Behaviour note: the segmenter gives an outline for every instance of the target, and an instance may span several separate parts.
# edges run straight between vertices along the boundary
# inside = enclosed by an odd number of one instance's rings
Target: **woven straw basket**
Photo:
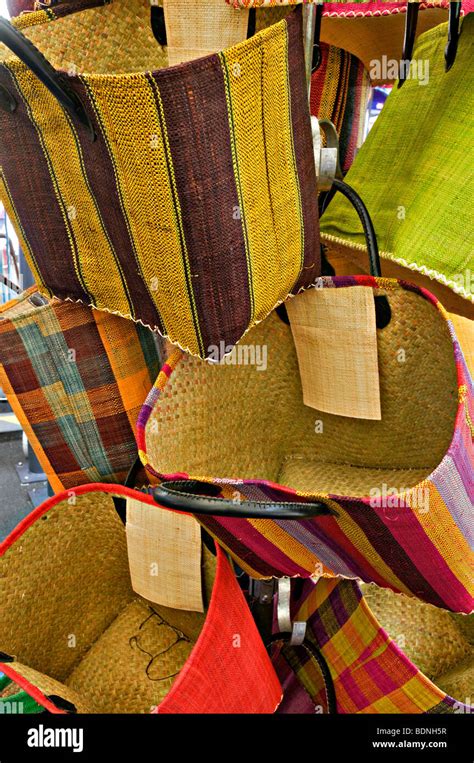
[[[414,77],[407,80],[401,89],[394,88],[346,179],[357,190],[361,190],[377,231],[381,255],[390,265],[405,269],[405,277],[409,276],[408,269],[450,293],[449,308],[454,311],[464,311],[466,317],[474,317],[474,310],[464,300],[474,302],[474,256],[467,231],[472,227],[472,198],[474,194],[474,179],[469,151],[473,126],[472,93],[474,86],[474,75],[471,63],[474,37],[474,14],[463,18],[456,63],[448,73],[444,71],[443,52],[447,34],[446,25],[441,25],[420,37],[414,51],[413,66],[429,64],[429,81],[422,86]],[[350,207],[341,198],[335,198],[322,218],[321,227],[323,239],[330,253],[341,254],[358,262],[364,262],[364,243],[359,233],[359,224]],[[432,114],[438,115],[434,124]]]
[[[16,25],[49,59],[54,71],[4,24],[2,34],[25,60],[32,57],[61,99],[61,103],[29,69],[5,48],[0,49],[0,130],[0,197],[17,229],[39,288],[46,294],[77,301],[142,322],[197,356],[206,357],[212,344],[235,343],[250,326],[263,319],[287,295],[311,284],[320,273],[317,197],[303,54],[301,9],[222,53],[161,70],[162,50],[151,34],[147,1],[130,4],[116,0],[110,5],[70,14],[44,24],[46,11],[20,16]],[[122,13],[138,19],[136,33],[118,23],[125,48],[108,47]],[[59,78],[56,70],[66,68],[72,76]],[[98,17],[103,35],[94,27]]]
[[[91,309],[83,305],[42,298],[33,287],[0,309],[0,383],[38,458],[52,488],[56,491],[91,482],[114,482],[123,483],[137,455],[134,431],[140,409],[156,378],[160,365],[153,335],[148,329],[119,317]]]
[[[378,371],[380,383],[381,421],[327,414],[304,405],[296,352],[290,329],[275,313],[253,330],[245,344],[236,347],[225,364],[210,365],[174,352],[162,370],[140,414],[137,435],[142,461],[157,478],[175,482],[168,488],[194,506],[192,492],[212,495],[217,514],[197,517],[253,577],[324,574],[371,581],[453,611],[470,612],[473,608],[472,556],[473,500],[471,473],[474,452],[472,383],[451,322],[441,305],[427,292],[405,282],[359,276],[320,279],[319,286],[334,289],[363,288],[387,296],[391,311],[390,324],[377,331]],[[336,513],[312,518],[271,520],[217,516],[221,498],[261,501],[268,508],[318,500]],[[197,492],[189,480],[205,482]]]
[[[273,656],[273,663],[284,689],[284,698],[278,709],[278,713],[315,713],[315,706],[318,712],[393,714],[445,713],[464,714],[473,712],[472,701],[474,686],[474,617],[455,615],[398,594],[372,586],[362,586],[362,592],[356,582],[320,579],[317,583],[307,580],[298,594],[292,593],[292,608],[295,620],[307,622],[306,638],[319,653],[327,667],[326,678],[315,659],[309,659],[305,648],[280,644]],[[329,706],[328,689],[332,689],[334,709]]]
[[[57,495],[32,512],[1,545],[2,615],[0,626],[0,668],[40,704],[52,712],[163,713],[273,713],[281,698],[280,685],[228,560],[217,546],[217,558],[203,546],[202,567],[205,614],[161,607],[142,598],[132,591],[124,527],[114,506],[117,496],[132,498],[149,505],[154,502],[141,493],[113,486],[80,486],[76,491]],[[240,634],[240,648],[235,648],[235,634]]]

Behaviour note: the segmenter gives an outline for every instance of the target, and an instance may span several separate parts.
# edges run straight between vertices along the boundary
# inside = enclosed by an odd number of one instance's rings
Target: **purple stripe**
[[[455,463],[449,455],[444,458],[441,466],[432,476],[430,480],[435,486],[459,529],[472,549],[474,545],[474,524],[472,520],[472,500],[469,496],[468,489],[472,487],[472,477],[469,484],[468,471],[472,475],[472,466],[467,455],[464,450],[457,453],[459,460],[463,454],[465,463]]]

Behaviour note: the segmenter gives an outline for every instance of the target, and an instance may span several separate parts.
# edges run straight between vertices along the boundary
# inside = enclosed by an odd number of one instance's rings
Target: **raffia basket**
[[[218,515],[197,517],[229,549],[244,569],[254,576],[322,574],[356,578],[390,588],[456,612],[472,612],[474,605],[472,574],[473,488],[470,477],[474,455],[472,382],[451,322],[431,294],[405,282],[359,276],[320,279],[321,288],[349,289],[357,287],[386,295],[392,312],[389,325],[376,331],[381,405],[380,421],[326,413],[304,405],[297,358],[290,328],[274,313],[220,364],[202,364],[176,351],[166,363],[140,414],[137,434],[142,460],[150,472],[185,494],[195,492],[192,481],[199,480],[201,496],[212,495],[217,511],[220,499],[261,501],[263,507],[318,500],[336,512],[331,516],[278,520],[233,518]]]
[[[22,59],[0,46],[0,132],[0,196],[15,227],[39,288],[48,295],[76,301],[141,322],[196,356],[207,357],[211,346],[223,340],[232,344],[290,294],[309,286],[320,273],[320,260],[317,192],[303,54],[301,8],[274,25],[220,53],[163,69],[163,50],[152,35],[147,0],[115,0],[111,4],[57,17],[61,4],[52,10],[20,15],[13,28],[0,20],[0,36]],[[41,79],[32,74],[30,56]],[[124,44],[115,44],[114,31]],[[32,41],[43,55],[27,44]]]
[[[132,489],[94,485],[54,496],[28,516],[0,546],[2,616],[0,626],[0,669],[50,712],[107,713],[274,713],[282,691],[228,559],[217,546],[217,558],[203,546],[202,573],[205,613],[167,608],[145,600],[132,590],[124,526],[116,510],[116,502],[130,497],[152,510],[157,508],[152,499]],[[239,649],[235,647],[235,633],[240,635]]]
[[[306,580],[297,594],[295,585],[291,597],[295,620],[307,622],[306,637],[326,663],[336,712],[344,714],[370,713],[375,714],[472,714],[474,683],[474,643],[473,634],[474,616],[454,615],[423,603],[372,585],[359,587],[356,582],[321,579],[317,582]],[[273,655],[273,661],[284,690],[284,698],[278,709],[279,713],[319,713],[328,711],[328,675],[324,676],[316,660],[310,659],[303,648],[279,644]]]

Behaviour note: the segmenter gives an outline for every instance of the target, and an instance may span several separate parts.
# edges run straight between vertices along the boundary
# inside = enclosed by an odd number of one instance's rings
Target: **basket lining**
[[[80,712],[114,712],[147,713],[164,699],[197,640],[205,620],[206,614],[175,610],[156,605],[136,595],[131,587],[124,527],[115,511],[112,496],[101,493],[75,496],[75,503],[62,502],[37,521],[8,549],[0,560],[2,611],[0,626],[0,648],[17,659],[10,667],[46,694],[55,694],[73,703]],[[216,558],[203,546],[204,602],[209,603],[215,576]],[[177,641],[176,631],[184,636]]]
[[[186,473],[198,478],[260,479],[273,481],[305,492],[363,496],[370,494],[370,489],[385,485],[399,490],[415,486],[432,472],[447,452],[453,435],[458,404],[456,368],[452,342],[447,323],[433,304],[419,295],[400,288],[388,292],[393,318],[388,327],[377,332],[382,412],[382,421],[366,421],[323,413],[303,405],[297,361],[290,329],[273,313],[242,340],[240,345],[267,349],[267,370],[258,371],[255,365],[210,365],[184,356],[166,386],[147,424],[147,455],[154,470],[161,474]],[[322,422],[323,432],[315,432],[317,422]]]

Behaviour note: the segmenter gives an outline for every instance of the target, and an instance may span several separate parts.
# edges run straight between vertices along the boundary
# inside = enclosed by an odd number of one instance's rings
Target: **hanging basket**
[[[161,606],[145,599],[132,590],[124,526],[116,510],[117,502],[130,498],[150,511],[159,510],[151,498],[119,486],[89,485],[57,495],[32,512],[0,546],[3,591],[0,630],[0,668],[42,706],[54,713],[273,713],[281,699],[281,687],[226,555],[216,545],[217,557],[203,546],[202,571],[205,611],[201,613]]]
[[[317,583],[305,581],[301,591],[291,596],[291,607],[294,620],[306,622],[306,642],[310,644],[329,673],[330,681],[325,682],[317,660],[308,657],[308,650],[301,646],[290,646],[276,638],[273,662],[285,691],[278,713],[321,713],[330,710],[342,714],[472,714],[472,686],[474,671],[473,617],[454,616],[433,607],[373,586],[363,586],[363,592],[355,582],[320,579]],[[332,687],[334,707],[327,707],[327,683]]]
[[[376,329],[381,411],[381,420],[358,419],[319,411],[304,405],[297,357],[290,327],[274,312],[221,364],[202,363],[175,351],[163,368],[139,416],[137,436],[142,459],[150,472],[165,482],[155,494],[158,501],[194,512],[207,529],[234,555],[241,567],[255,577],[327,575],[361,579],[416,597],[437,606],[460,612],[473,611],[472,555],[473,497],[470,475],[474,455],[472,383],[451,322],[442,307],[429,293],[405,282],[357,276],[320,279],[319,287],[331,290],[361,289],[388,300],[391,317],[387,326]]]
[[[0,308],[0,384],[35,453],[52,488],[57,491],[93,481],[123,483],[136,457],[134,431],[140,409],[156,378],[160,365],[153,335],[144,327],[110,314],[91,309],[83,305],[42,298],[34,286],[20,296]]]
[[[151,327],[194,355],[205,357],[222,341],[232,344],[290,294],[313,283],[320,271],[316,184],[303,58],[301,10],[222,53],[159,71],[163,51],[150,32],[148,2],[115,2],[108,5],[40,24],[48,14],[20,16],[16,26],[45,54],[49,64],[4,20],[0,35],[43,79],[5,48],[0,50],[0,130],[0,197],[21,236],[22,247],[42,292],[122,315]],[[145,35],[120,27],[127,44],[117,57],[117,45],[112,45],[115,20],[123,12],[147,24]],[[94,22],[97,13],[104,35],[97,34]],[[67,69],[67,79],[57,70]]]

